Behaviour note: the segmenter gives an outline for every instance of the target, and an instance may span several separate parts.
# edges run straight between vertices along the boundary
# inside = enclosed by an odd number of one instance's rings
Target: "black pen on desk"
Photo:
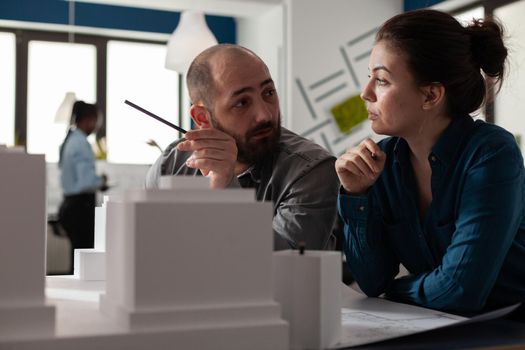
[[[139,106],[133,103],[128,100],[125,100],[124,103],[138,110],[155,119],[171,127],[184,134],[188,131],[162,118]]]
[[[299,252],[300,255],[304,255],[305,251],[305,245],[306,245],[304,241],[300,241],[298,244]]]

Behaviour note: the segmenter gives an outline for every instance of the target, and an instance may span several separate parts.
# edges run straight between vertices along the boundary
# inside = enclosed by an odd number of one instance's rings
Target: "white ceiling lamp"
[[[73,106],[76,101],[76,96],[74,92],[66,92],[65,97],[59,107],[57,111],[54,119],[55,123],[70,124]]]
[[[178,25],[168,41],[165,68],[174,70],[181,74],[185,74],[192,60],[201,52],[207,48],[217,44],[217,40],[206,24],[205,18],[202,12],[190,10],[192,11],[183,11]]]

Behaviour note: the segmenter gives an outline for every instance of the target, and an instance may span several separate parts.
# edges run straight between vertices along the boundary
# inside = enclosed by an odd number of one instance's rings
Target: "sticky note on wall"
[[[334,106],[330,110],[339,129],[343,133],[347,133],[353,128],[367,119],[367,114],[366,106],[364,102],[359,95],[355,95]]]

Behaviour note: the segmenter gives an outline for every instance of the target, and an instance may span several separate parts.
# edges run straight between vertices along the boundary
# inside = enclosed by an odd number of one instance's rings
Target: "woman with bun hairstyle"
[[[385,295],[391,299],[455,313],[470,314],[525,301],[525,272],[524,169],[522,155],[513,135],[500,127],[470,117],[484,104],[490,84],[500,85],[504,76],[507,50],[502,39],[502,28],[495,20],[473,20],[466,28],[448,14],[433,10],[418,10],[397,15],[383,24],[377,33],[369,64],[369,79],[361,94],[366,103],[372,128],[378,134],[391,136],[376,144],[369,138],[347,151],[336,161],[336,170],[342,185],[339,197],[339,211],[345,225],[344,249],[348,265],[361,289],[369,296]],[[400,263],[405,266],[410,274],[396,279]]]
[[[69,237],[71,244],[71,264],[69,273],[73,273],[73,257],[74,249],[87,248],[94,248],[94,212],[96,201],[96,191],[107,189],[106,183],[108,178],[104,175],[96,175],[95,157],[91,147],[87,140],[88,136],[96,130],[99,112],[97,106],[80,101],[74,103],[71,120],[73,125],[68,131],[64,141],[60,147],[59,167],[61,171],[61,181],[64,197],[59,210],[59,221]]]

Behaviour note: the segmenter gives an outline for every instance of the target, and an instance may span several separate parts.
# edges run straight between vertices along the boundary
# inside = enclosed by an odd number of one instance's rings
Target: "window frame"
[[[16,34],[12,31],[1,31],[0,29],[0,32],[12,34],[14,34],[15,44],[14,58],[15,68],[14,77],[13,75],[14,80],[13,85],[15,89],[14,98],[15,99],[14,104],[13,114],[12,117],[16,117],[16,89],[17,81],[16,70],[18,58],[16,50],[17,48],[17,38]],[[17,145],[16,121],[13,120],[13,131],[14,135],[13,140],[13,145]]]
[[[96,135],[97,140],[106,136],[107,88],[107,44],[109,40],[114,40],[127,42],[157,44],[166,45],[167,41],[163,40],[143,39],[138,39],[107,35],[101,35],[78,33],[70,34],[72,33],[47,30],[22,29],[5,27],[0,27],[0,31],[14,33],[16,37],[15,58],[16,56],[15,73],[15,145],[26,147],[27,143],[27,108],[28,86],[28,52],[29,42],[33,40],[54,42],[87,44],[94,45],[96,49],[96,102],[104,118]],[[183,96],[182,76],[179,72],[179,89],[178,93],[179,105],[179,124],[182,124],[183,106],[182,96]]]
[[[484,7],[485,17],[492,17],[496,9],[504,6],[514,2],[520,1],[522,0],[477,0],[479,1],[474,1],[464,6],[459,7],[454,9],[449,12],[452,16],[462,12],[478,7]],[[484,109],[486,121],[493,124],[496,122],[495,117],[495,100],[496,96],[495,85],[491,80],[488,80],[487,94],[486,99],[486,103]]]

